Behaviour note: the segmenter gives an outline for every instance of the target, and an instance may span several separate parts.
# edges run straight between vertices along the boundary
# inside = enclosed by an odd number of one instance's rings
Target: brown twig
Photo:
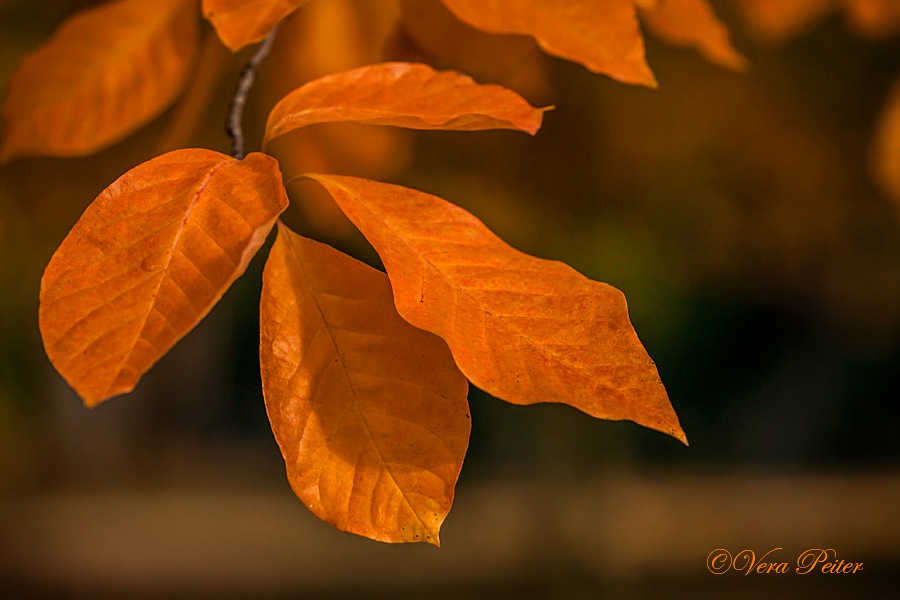
[[[231,103],[225,129],[228,136],[232,138],[232,156],[236,159],[240,160],[244,158],[244,139],[242,127],[242,118],[247,96],[255,81],[259,66],[269,53],[278,25],[276,25],[269,34],[260,44],[256,51],[243,69]]]

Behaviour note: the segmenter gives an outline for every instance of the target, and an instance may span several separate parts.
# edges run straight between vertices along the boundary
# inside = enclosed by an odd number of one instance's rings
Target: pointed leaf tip
[[[338,528],[384,542],[427,542],[439,547],[439,529],[451,506],[470,431],[467,399],[468,383],[455,364],[446,344],[440,338],[410,325],[397,314],[386,275],[330,247],[299,236],[279,222],[279,232],[266,263],[260,309],[260,362],[266,408],[272,428],[286,463],[288,478],[295,493],[316,516]]]
[[[708,0],[644,0],[638,4],[642,21],[656,35],[671,44],[680,46],[695,47],[708,61],[739,71],[744,71],[747,67],[747,61],[732,45],[728,31],[716,15]]]
[[[593,416],[613,420],[628,419],[687,442],[654,365],[630,324],[624,295],[612,286],[588,279],[564,263],[532,257],[509,247],[470,213],[435,196],[402,187],[355,178],[326,175],[308,175],[323,185],[378,252],[393,286],[394,301],[401,316],[415,326],[437,334],[446,341],[460,370],[476,385],[499,398],[515,404],[554,402],[571,405]]]
[[[441,0],[460,20],[486,32],[530,35],[549,54],[581,64],[593,72],[602,73],[620,82],[656,87],[656,80],[645,59],[644,41],[636,15],[634,0],[530,0]]]
[[[51,258],[41,281],[39,320],[44,346],[52,363],[90,408],[115,395],[130,391],[145,372],[203,318],[233,282],[242,274],[287,204],[277,160],[257,152],[240,161],[212,150],[184,149],[159,156],[132,169],[107,188],[90,205]]]
[[[454,71],[437,71],[424,64],[394,62],[367,66],[317,79],[293,91],[276,104],[268,118],[264,143],[290,131],[312,124],[345,121],[420,129],[466,130],[513,129],[535,134],[541,126],[543,112],[550,108],[533,108],[526,100],[511,90],[492,84],[478,84],[469,77]]]

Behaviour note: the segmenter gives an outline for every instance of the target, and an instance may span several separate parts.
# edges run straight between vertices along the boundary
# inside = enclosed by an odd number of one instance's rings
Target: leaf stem
[[[278,28],[277,24],[261,43],[242,71],[230,106],[225,128],[227,134],[232,140],[232,156],[240,161],[245,155],[242,121],[243,112],[248,94],[255,81],[259,66],[268,55]]]

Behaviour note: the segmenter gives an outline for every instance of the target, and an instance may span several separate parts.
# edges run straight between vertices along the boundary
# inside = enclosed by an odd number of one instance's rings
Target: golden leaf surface
[[[436,333],[448,343],[456,363],[471,382],[501,399],[517,404],[552,402],[568,404],[596,417],[616,420],[627,419],[687,442],[654,365],[630,324],[624,294],[609,285],[590,280],[564,263],[536,258],[511,248],[468,212],[437,197],[403,187],[354,178],[325,175],[307,175],[324,186],[381,257],[393,287],[395,303],[402,317],[417,327]]]
[[[115,181],[93,201],[51,258],[41,281],[39,319],[44,345],[51,362],[90,408],[115,395],[130,391],[145,372],[203,318],[247,266],[288,203],[276,159],[257,152],[240,161],[212,150],[184,149],[159,156],[136,167]]]
[[[466,75],[452,71],[439,72],[424,64],[395,62],[367,66],[317,79],[291,92],[272,109],[266,126],[265,143],[282,134],[311,124],[347,121],[378,125],[388,125],[417,129],[473,130],[496,129],[519,129],[533,135],[540,127],[544,110],[535,108],[515,92],[496,85],[479,85]]]
[[[673,45],[696,48],[708,61],[737,70],[746,69],[746,59],[733,48],[728,31],[718,18],[707,0],[640,0],[637,4],[640,9],[641,21],[658,37]]]
[[[470,424],[466,397],[468,385],[441,338],[410,325],[397,314],[386,275],[326,245],[298,236],[281,223],[264,271],[260,319],[261,328],[260,359],[265,402],[272,428],[285,460],[289,481],[296,494],[319,518],[341,529],[386,542],[428,542],[439,546],[439,528],[448,513],[468,443]]]
[[[88,154],[115,143],[158,115],[176,99],[184,87],[198,51],[199,18],[192,0],[126,0],[110,3],[79,13],[64,23],[47,42],[26,57],[11,78],[3,113],[6,133],[0,153],[0,162],[21,155],[75,156]]]
[[[505,33],[531,35],[548,54],[582,64],[592,71],[605,74],[618,81],[655,87],[656,81],[645,59],[644,42],[637,19],[633,0],[443,0],[444,4],[460,19],[477,28],[493,33]]]
[[[226,46],[234,51],[265,38],[279,22],[306,3],[309,0],[203,0],[202,6],[203,14],[215,29],[219,37]]]

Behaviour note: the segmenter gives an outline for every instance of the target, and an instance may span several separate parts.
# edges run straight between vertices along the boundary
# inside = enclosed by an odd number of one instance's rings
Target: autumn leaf
[[[39,318],[44,345],[51,362],[91,408],[107,398],[132,390],[139,378],[204,316],[245,269],[288,202],[276,160],[257,152],[240,161],[210,150],[187,149],[165,154],[135,167],[103,191],[86,210],[50,260],[41,282]]]
[[[197,53],[199,24],[195,3],[190,0],[126,0],[105,4],[78,14],[64,23],[48,41],[26,57],[10,79],[10,87],[3,111],[6,133],[0,153],[0,161],[23,155],[71,156],[88,154],[114,143],[158,115],[176,99],[186,83]]]
[[[544,54],[540,50],[533,38],[522,35],[502,35],[492,34],[473,27],[456,18],[440,0],[401,0],[402,21],[394,40],[395,49],[402,57],[411,56],[416,60],[444,68],[454,68],[469,74],[478,80],[498,84],[515,90],[531,100],[547,96],[548,80]]]
[[[875,39],[882,39],[900,32],[900,3],[895,0],[844,0],[844,10],[848,19],[857,32],[867,37]]]
[[[696,48],[708,61],[737,70],[743,70],[746,66],[746,59],[733,48],[727,30],[717,17],[707,0],[635,0],[639,8],[642,22],[656,35],[670,44]]]
[[[437,334],[447,342],[459,368],[476,385],[499,398],[517,404],[552,402],[568,404],[594,416],[606,419],[627,419],[687,441],[654,366],[630,324],[624,294],[606,284],[590,280],[563,263],[531,257],[508,246],[471,214],[439,198],[407,188],[360,179],[327,175],[308,175],[323,185],[379,253],[392,283],[395,303],[401,316],[415,326]]]
[[[289,481],[296,494],[315,515],[338,528],[385,542],[425,541],[439,546],[438,530],[451,506],[455,486],[467,448],[470,426],[466,397],[468,384],[454,363],[446,344],[438,337],[409,325],[396,313],[386,275],[330,247],[299,236],[279,223],[279,231],[264,271],[260,318],[261,330],[260,357],[264,395],[270,422],[286,463]]]
[[[633,0],[443,0],[444,4],[461,20],[477,28],[493,33],[522,34],[532,36],[545,51],[552,55],[582,64],[593,72],[602,73],[622,82],[656,87],[656,81],[646,62],[643,38],[636,16]]]
[[[836,0],[738,0],[737,5],[753,34],[759,38],[774,42],[780,42],[800,34],[811,28],[833,9]]]
[[[426,65],[410,63],[382,63],[320,78],[299,88],[285,97],[272,109],[266,126],[265,143],[280,135],[305,126],[318,123],[347,121],[421,129],[479,130],[500,128],[521,130],[533,134],[540,128],[544,109],[534,108],[516,93],[496,85],[479,85],[469,77],[453,71],[438,72]]]
[[[166,126],[155,146],[155,154],[162,154],[169,151],[190,146],[190,142],[194,137],[203,122],[204,117],[227,70],[230,54],[213,32],[207,32],[202,42],[197,61],[196,71],[182,97],[173,109],[171,117],[167,121]]]
[[[255,106],[264,124],[272,107],[287,94],[304,84],[320,77],[383,61],[382,50],[399,17],[399,8],[393,2],[373,2],[369,0],[329,0],[309,3],[299,14],[281,25],[265,67],[267,73],[277,73],[276,77],[261,77],[254,92],[259,100]],[[410,131],[391,127],[378,127],[346,122],[305,128],[301,132],[279,138],[267,145],[266,151],[277,158],[284,173],[325,172],[345,172],[376,179],[391,179],[405,170],[411,159],[413,138]],[[336,240],[355,229],[323,189],[314,194],[303,193],[303,202],[294,205],[303,212],[303,220],[312,228]]]
[[[232,50],[237,50],[249,44],[261,41],[269,34],[276,24],[307,2],[309,0],[203,0],[202,7],[204,16],[210,21],[222,42]]]

